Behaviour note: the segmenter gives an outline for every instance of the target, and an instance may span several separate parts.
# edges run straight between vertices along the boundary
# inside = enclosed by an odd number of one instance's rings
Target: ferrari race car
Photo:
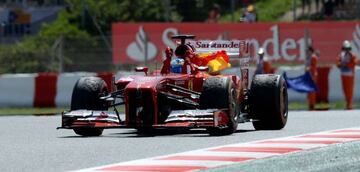
[[[288,109],[287,86],[283,76],[271,74],[255,75],[249,88],[248,83],[248,65],[250,57],[244,41],[186,41],[193,35],[178,35],[172,37],[181,41],[175,51],[175,56],[180,57],[180,61],[190,64],[193,66],[182,66],[183,70],[195,68],[194,72],[173,70],[168,73],[161,73],[157,72],[149,73],[147,67],[139,67],[135,69],[141,74],[121,78],[114,83],[115,89],[109,90],[107,84],[99,77],[84,77],[78,80],[74,87],[71,102],[71,110],[62,114],[62,129],[73,129],[76,134],[83,136],[100,136],[105,128],[134,128],[141,132],[148,132],[154,129],[178,129],[205,128],[210,135],[227,135],[235,132],[239,123],[252,122],[255,129],[260,130],[275,130],[282,129],[286,124],[288,116]],[[220,59],[224,60],[226,55],[238,57],[240,59],[241,77],[234,75],[222,75],[217,72],[208,72],[215,66],[198,66],[192,64],[193,60],[187,57],[200,59],[202,65],[215,64],[214,59],[199,58],[200,52],[213,51],[222,50],[223,54]],[[121,105],[125,106],[125,114],[120,114],[118,109]],[[206,57],[210,57],[208,52]]]

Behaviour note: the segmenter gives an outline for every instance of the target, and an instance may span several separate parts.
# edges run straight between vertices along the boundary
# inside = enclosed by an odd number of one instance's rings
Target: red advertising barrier
[[[55,107],[55,100],[56,96],[57,84],[58,74],[56,73],[39,73],[35,78],[35,92],[33,104],[34,107]]]
[[[112,27],[113,55],[113,62],[116,64],[136,64],[143,63],[146,57],[148,62],[162,62],[162,53],[166,46],[175,47],[175,43],[170,37],[176,34],[193,34],[197,36],[197,39],[235,39],[248,40],[252,46],[255,53],[259,47],[264,47],[266,55],[273,60],[279,62],[302,63],[305,58],[306,43],[304,37],[305,28],[308,29],[309,36],[313,45],[320,53],[320,63],[334,63],[337,56],[341,48],[342,43],[345,39],[352,41],[353,50],[359,57],[360,53],[360,26],[359,22],[310,22],[306,23],[262,23],[248,24],[244,23],[228,24],[192,23],[114,23]]]
[[[326,66],[322,67],[318,67],[317,69],[318,75],[317,81],[318,91],[316,94],[316,102],[321,103],[328,103],[329,101],[328,95],[329,91],[329,75],[331,68],[331,66]]]

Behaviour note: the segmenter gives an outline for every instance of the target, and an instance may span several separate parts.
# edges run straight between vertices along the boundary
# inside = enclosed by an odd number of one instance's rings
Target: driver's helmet
[[[184,63],[184,59],[180,58],[176,58],[172,60],[170,64],[171,68],[170,69],[172,73],[182,73],[182,67]]]
[[[194,48],[189,44],[182,44],[184,45],[180,45],[176,48],[175,53],[175,54],[177,57],[185,59],[185,58],[188,54],[189,52],[190,54],[194,52]]]

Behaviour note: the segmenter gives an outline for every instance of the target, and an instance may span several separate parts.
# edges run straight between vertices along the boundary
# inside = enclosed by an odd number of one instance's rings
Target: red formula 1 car
[[[110,92],[106,84],[102,79],[95,77],[85,77],[78,80],[73,91],[71,103],[71,111],[62,113],[62,126],[58,128],[73,129],[76,134],[83,136],[100,136],[105,128],[136,128],[139,132],[143,132],[158,128],[204,128],[212,135],[224,135],[231,134],[237,129],[238,123],[252,122],[256,129],[275,130],[283,128],[287,121],[288,109],[287,88],[286,83],[281,75],[256,75],[252,81],[251,88],[247,86],[248,81],[247,57],[242,54],[241,45],[228,41],[223,41],[217,45],[216,41],[207,41],[208,45],[196,42],[192,45],[184,40],[195,37],[190,35],[179,35],[172,38],[182,39],[175,51],[175,55],[181,58],[176,62],[182,61],[181,68],[171,69],[169,73],[155,72],[149,75],[146,67],[136,69],[145,73],[145,74],[121,78],[114,83],[116,90]],[[242,74],[241,79],[235,75],[208,74],[208,67],[204,66],[199,67],[191,62],[188,57],[194,57],[196,48],[209,50],[219,48],[227,49],[230,47],[237,50],[237,55],[241,58]],[[121,105],[125,105],[125,115],[120,114],[116,108]]]

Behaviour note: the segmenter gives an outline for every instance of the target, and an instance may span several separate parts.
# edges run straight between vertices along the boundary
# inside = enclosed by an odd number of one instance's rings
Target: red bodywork
[[[98,111],[78,110],[63,114],[63,119],[62,128],[92,127],[105,128],[139,128],[143,127],[162,128],[184,127],[189,128],[202,128],[222,126],[227,124],[229,120],[227,109],[201,109],[195,104],[199,104],[199,97],[192,95],[184,91],[188,90],[194,93],[193,95],[201,94],[204,80],[209,77],[230,77],[240,93],[238,98],[242,100],[242,91],[241,80],[235,75],[219,75],[215,76],[209,75],[203,72],[198,72],[195,74],[174,74],[162,75],[158,74],[142,75],[135,75],[122,78],[115,83],[117,90],[123,90],[123,101],[125,104],[125,114],[118,114],[114,111]],[[171,113],[164,114],[162,105],[170,101],[162,102],[160,98],[162,93],[166,93],[176,98],[178,96],[187,99],[195,105],[189,105],[185,102],[183,103],[175,101],[165,106],[171,106]]]
[[[184,127],[197,126],[199,127],[214,126],[214,119],[202,121],[187,121],[187,120],[180,122],[164,122],[164,120],[161,120],[161,114],[159,109],[159,104],[164,102],[159,102],[158,95],[161,92],[165,92],[179,96],[183,96],[188,98],[192,101],[199,103],[199,97],[193,97],[187,95],[189,94],[180,92],[167,87],[168,84],[170,84],[190,90],[196,92],[201,93],[204,80],[209,77],[230,77],[239,89],[240,91],[241,81],[237,76],[233,75],[222,76],[222,75],[215,76],[211,76],[203,72],[199,72],[193,75],[191,74],[178,74],[160,75],[138,76],[132,76],[120,79],[116,83],[118,90],[124,89],[124,101],[129,103],[125,103],[125,120],[124,125],[129,126],[140,126],[144,125],[141,120],[137,119],[133,116],[132,110],[132,104],[131,97],[133,97],[134,92],[141,92],[142,96],[141,97],[140,102],[136,102],[137,105],[151,104],[151,109],[153,118],[151,126],[156,127]],[[226,111],[217,111],[213,115],[224,116],[220,114]],[[226,122],[228,121],[224,120],[219,122],[220,124]],[[183,109],[188,109],[185,107],[177,107]],[[148,96],[149,93],[152,96]],[[227,117],[222,117],[223,119]]]

